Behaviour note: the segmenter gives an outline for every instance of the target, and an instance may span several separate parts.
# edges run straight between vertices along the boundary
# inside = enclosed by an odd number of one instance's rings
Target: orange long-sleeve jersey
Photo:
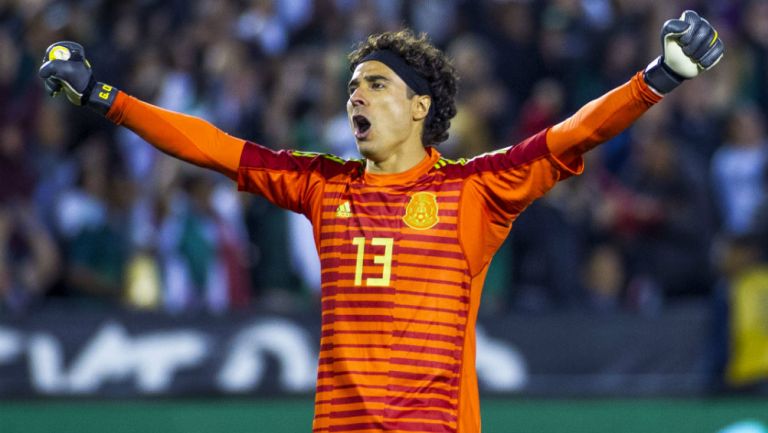
[[[347,161],[329,155],[273,150],[227,135],[202,120],[157,108],[120,93],[107,117],[131,129],[165,152],[193,163],[220,171],[238,182],[239,189],[260,194],[277,205],[303,214],[312,222],[322,270],[322,324],[313,432],[479,432],[480,414],[475,365],[475,326],[483,283],[492,256],[508,234],[517,215],[560,180],[583,171],[581,154],[624,129],[661,98],[649,89],[639,73],[628,82],[585,106],[570,118],[518,144],[467,160],[453,161],[442,158],[436,149],[428,147],[426,159],[406,172],[384,176],[366,172],[364,160]]]

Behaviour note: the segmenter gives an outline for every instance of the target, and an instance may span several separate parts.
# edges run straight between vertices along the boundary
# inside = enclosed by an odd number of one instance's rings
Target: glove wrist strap
[[[89,94],[85,105],[103,115],[106,115],[113,103],[118,92],[118,88],[101,82],[96,82]]]
[[[662,95],[667,94],[682,83],[686,79],[675,72],[664,63],[663,58],[660,56],[648,65],[644,72],[644,80],[653,90]]]

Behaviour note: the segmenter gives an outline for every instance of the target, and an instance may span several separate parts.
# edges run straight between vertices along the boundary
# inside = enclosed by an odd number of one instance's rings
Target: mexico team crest
[[[426,230],[432,228],[439,222],[438,213],[438,206],[435,194],[424,192],[418,192],[413,194],[405,210],[405,214],[402,219],[410,227],[417,230]]]

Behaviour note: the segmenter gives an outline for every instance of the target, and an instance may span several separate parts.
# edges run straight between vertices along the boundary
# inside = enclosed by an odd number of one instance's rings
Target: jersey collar
[[[366,184],[379,186],[388,185],[402,185],[419,178],[430,170],[437,162],[441,156],[439,152],[432,146],[425,147],[427,155],[415,166],[401,173],[387,174],[376,174],[366,171],[364,174],[364,180]]]

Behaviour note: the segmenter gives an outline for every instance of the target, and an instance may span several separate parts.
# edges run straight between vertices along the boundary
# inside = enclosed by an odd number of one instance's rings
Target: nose
[[[367,104],[367,100],[364,95],[364,93],[361,86],[355,89],[352,93],[349,98],[350,102],[353,107],[361,106],[365,106]]]

